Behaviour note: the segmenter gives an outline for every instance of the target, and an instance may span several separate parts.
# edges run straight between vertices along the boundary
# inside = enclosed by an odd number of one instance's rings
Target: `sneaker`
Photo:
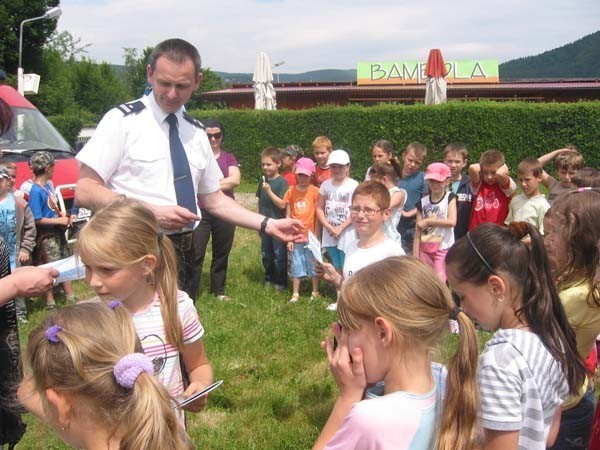
[[[333,303],[332,303],[327,306],[326,309],[330,311],[337,311],[337,302]]]
[[[230,301],[231,299],[232,298],[226,295],[222,294],[223,295],[218,295],[216,296],[217,300],[222,301]]]
[[[319,298],[320,296],[319,292],[312,292],[310,297],[309,301],[312,301],[311,302]]]
[[[53,311],[57,310],[57,305],[54,303],[50,304],[49,303],[46,307],[47,311]]]
[[[299,293],[293,293],[293,294],[290,300],[288,300],[292,303],[296,303],[298,301],[299,297]]]
[[[78,298],[73,294],[66,296],[66,303],[69,304],[74,304],[78,302]]]

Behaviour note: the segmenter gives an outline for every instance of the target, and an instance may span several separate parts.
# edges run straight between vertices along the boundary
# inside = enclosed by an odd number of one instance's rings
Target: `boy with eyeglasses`
[[[388,189],[380,182],[372,180],[361,183],[354,191],[350,211],[351,222],[359,238],[349,243],[345,249],[346,255],[342,274],[339,274],[331,264],[325,263],[320,266],[318,270],[325,280],[332,282],[338,289],[342,286],[343,282],[364,267],[392,256],[401,256],[405,254],[401,245],[384,234],[384,224],[391,214],[390,203],[390,195]],[[328,310],[337,310],[337,302],[328,306]]]

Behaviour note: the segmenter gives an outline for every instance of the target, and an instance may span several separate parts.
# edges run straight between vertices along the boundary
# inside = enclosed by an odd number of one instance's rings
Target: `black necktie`
[[[178,121],[176,116],[171,113],[166,118],[170,128],[169,133],[169,141],[173,171],[174,183],[177,201],[178,205],[186,208],[193,213],[197,214],[196,198],[189,163],[182,143],[179,136],[178,127]]]

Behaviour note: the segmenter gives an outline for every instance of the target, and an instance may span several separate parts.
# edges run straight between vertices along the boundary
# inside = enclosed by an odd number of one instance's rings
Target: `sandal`
[[[319,292],[312,291],[309,301],[311,301],[311,302],[319,298],[320,296]]]
[[[292,298],[291,296],[290,302],[293,303],[297,302],[299,298],[299,293],[293,293]]]

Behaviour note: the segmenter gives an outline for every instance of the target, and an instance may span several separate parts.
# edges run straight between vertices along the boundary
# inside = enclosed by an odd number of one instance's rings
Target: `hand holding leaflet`
[[[79,259],[74,256],[70,256],[70,257],[42,265],[39,267],[48,267],[55,268],[60,273],[57,279],[57,283],[85,278],[86,271],[84,266]]]
[[[183,407],[201,397],[208,394],[220,386],[223,382],[223,380],[219,380],[201,390],[195,393],[189,397],[181,401],[176,407]]]

